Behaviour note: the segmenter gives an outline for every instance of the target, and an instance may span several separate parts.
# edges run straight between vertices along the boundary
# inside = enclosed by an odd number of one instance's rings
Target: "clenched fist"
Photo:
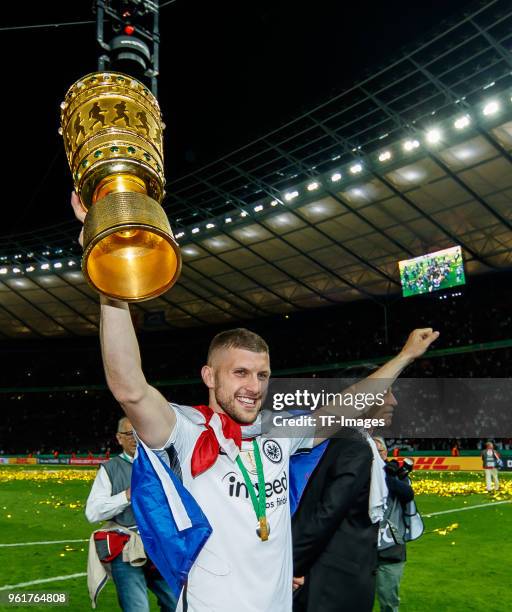
[[[430,328],[424,328],[422,329],[416,329],[411,332],[400,354],[403,357],[411,361],[423,355],[434,341],[439,337],[440,333]]]

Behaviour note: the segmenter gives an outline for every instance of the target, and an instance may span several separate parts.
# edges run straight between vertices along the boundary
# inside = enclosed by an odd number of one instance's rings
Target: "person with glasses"
[[[92,535],[90,545],[88,571],[88,583],[90,595],[94,604],[109,575],[111,576],[116,587],[119,605],[123,612],[149,612],[148,588],[156,595],[160,609],[164,612],[173,612],[176,608],[176,601],[168,585],[145,554],[131,506],[131,484],[132,466],[137,444],[132,425],[128,418],[124,417],[119,420],[116,438],[123,451],[100,466],[87,501],[85,512],[87,519],[92,523],[106,521],[103,526]]]

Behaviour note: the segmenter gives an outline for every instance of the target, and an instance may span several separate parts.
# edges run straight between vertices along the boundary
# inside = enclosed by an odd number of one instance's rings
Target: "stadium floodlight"
[[[278,205],[279,203],[279,201],[274,199],[275,200],[272,200],[270,204],[271,204],[272,207],[274,207]]]
[[[68,262],[68,266],[71,267],[75,266],[76,264],[76,262],[72,260],[69,260]]]
[[[9,269],[5,267],[1,267],[3,268],[0,268],[0,274],[7,274],[8,270]]]
[[[175,235],[176,239],[178,239],[184,236],[185,234],[185,232],[181,231]]]
[[[454,127],[459,130],[463,129],[470,125],[471,121],[469,115],[464,115],[462,116],[457,118],[454,122]]]
[[[341,173],[337,172],[333,174],[332,173],[331,180],[333,182],[338,182],[342,177]]]
[[[197,227],[196,227],[192,229],[192,234],[196,234],[199,233],[200,229]]]
[[[355,163],[357,164],[353,164],[349,169],[350,173],[352,174],[356,174],[360,173],[363,169],[363,167],[361,163]]]
[[[442,133],[440,129],[436,128],[431,128],[433,129],[428,130],[426,134],[426,139],[429,144],[437,144],[441,141],[442,135]]]
[[[317,181],[313,181],[307,185],[307,190],[311,192],[319,188],[320,185],[319,184]]]
[[[403,148],[406,152],[410,152],[414,150],[420,146],[420,144],[418,140],[414,139],[412,140],[408,140],[403,143]]]
[[[15,267],[12,269],[13,273],[17,274],[21,272],[20,268]]]
[[[40,268],[42,269],[40,270],[48,270],[50,268],[50,264],[49,263],[45,263],[43,264],[42,264]]]
[[[24,270],[27,272],[33,272],[35,270],[34,266],[29,266]]]
[[[258,212],[262,211],[264,207],[262,206],[264,205],[258,205],[254,207],[254,211],[257,212]]]
[[[54,264],[54,268],[58,269],[62,268],[62,264],[61,262],[57,262]]]
[[[209,222],[206,226],[207,229],[211,229],[215,227],[215,224],[210,222],[210,224]]]
[[[483,115],[486,116],[490,116],[496,113],[500,108],[498,101],[494,100],[492,100],[485,104],[485,105],[483,109]]]
[[[391,151],[387,150],[388,151],[384,151],[379,154],[378,158],[380,162],[384,162],[390,160],[392,156]]]
[[[293,191],[285,193],[284,198],[287,202],[291,201],[299,196],[299,192],[296,190]]]
[[[245,211],[242,211],[240,214],[241,217],[245,217],[249,214]]]
[[[231,217],[227,217],[225,220],[226,225],[227,224],[232,222],[232,218]]]

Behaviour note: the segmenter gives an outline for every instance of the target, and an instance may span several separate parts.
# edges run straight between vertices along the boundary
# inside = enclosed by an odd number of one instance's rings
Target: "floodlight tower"
[[[95,5],[97,32],[97,39],[100,49],[100,54],[98,58],[98,70],[115,70],[124,72],[146,83],[150,88],[153,94],[157,97],[157,79],[159,72],[159,5],[158,0],[95,0]]]

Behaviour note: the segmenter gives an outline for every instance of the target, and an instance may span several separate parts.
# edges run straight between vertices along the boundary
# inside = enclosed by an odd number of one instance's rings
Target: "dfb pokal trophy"
[[[137,302],[155,297],[165,292],[177,281],[181,268],[181,255],[166,215],[161,205],[164,194],[162,119],[158,101],[143,84],[128,75],[111,72],[99,72],[85,76],[70,87],[61,106],[61,132],[77,195],[87,213],[84,224],[84,249],[82,268],[85,277],[96,290],[109,297],[129,302]]]

